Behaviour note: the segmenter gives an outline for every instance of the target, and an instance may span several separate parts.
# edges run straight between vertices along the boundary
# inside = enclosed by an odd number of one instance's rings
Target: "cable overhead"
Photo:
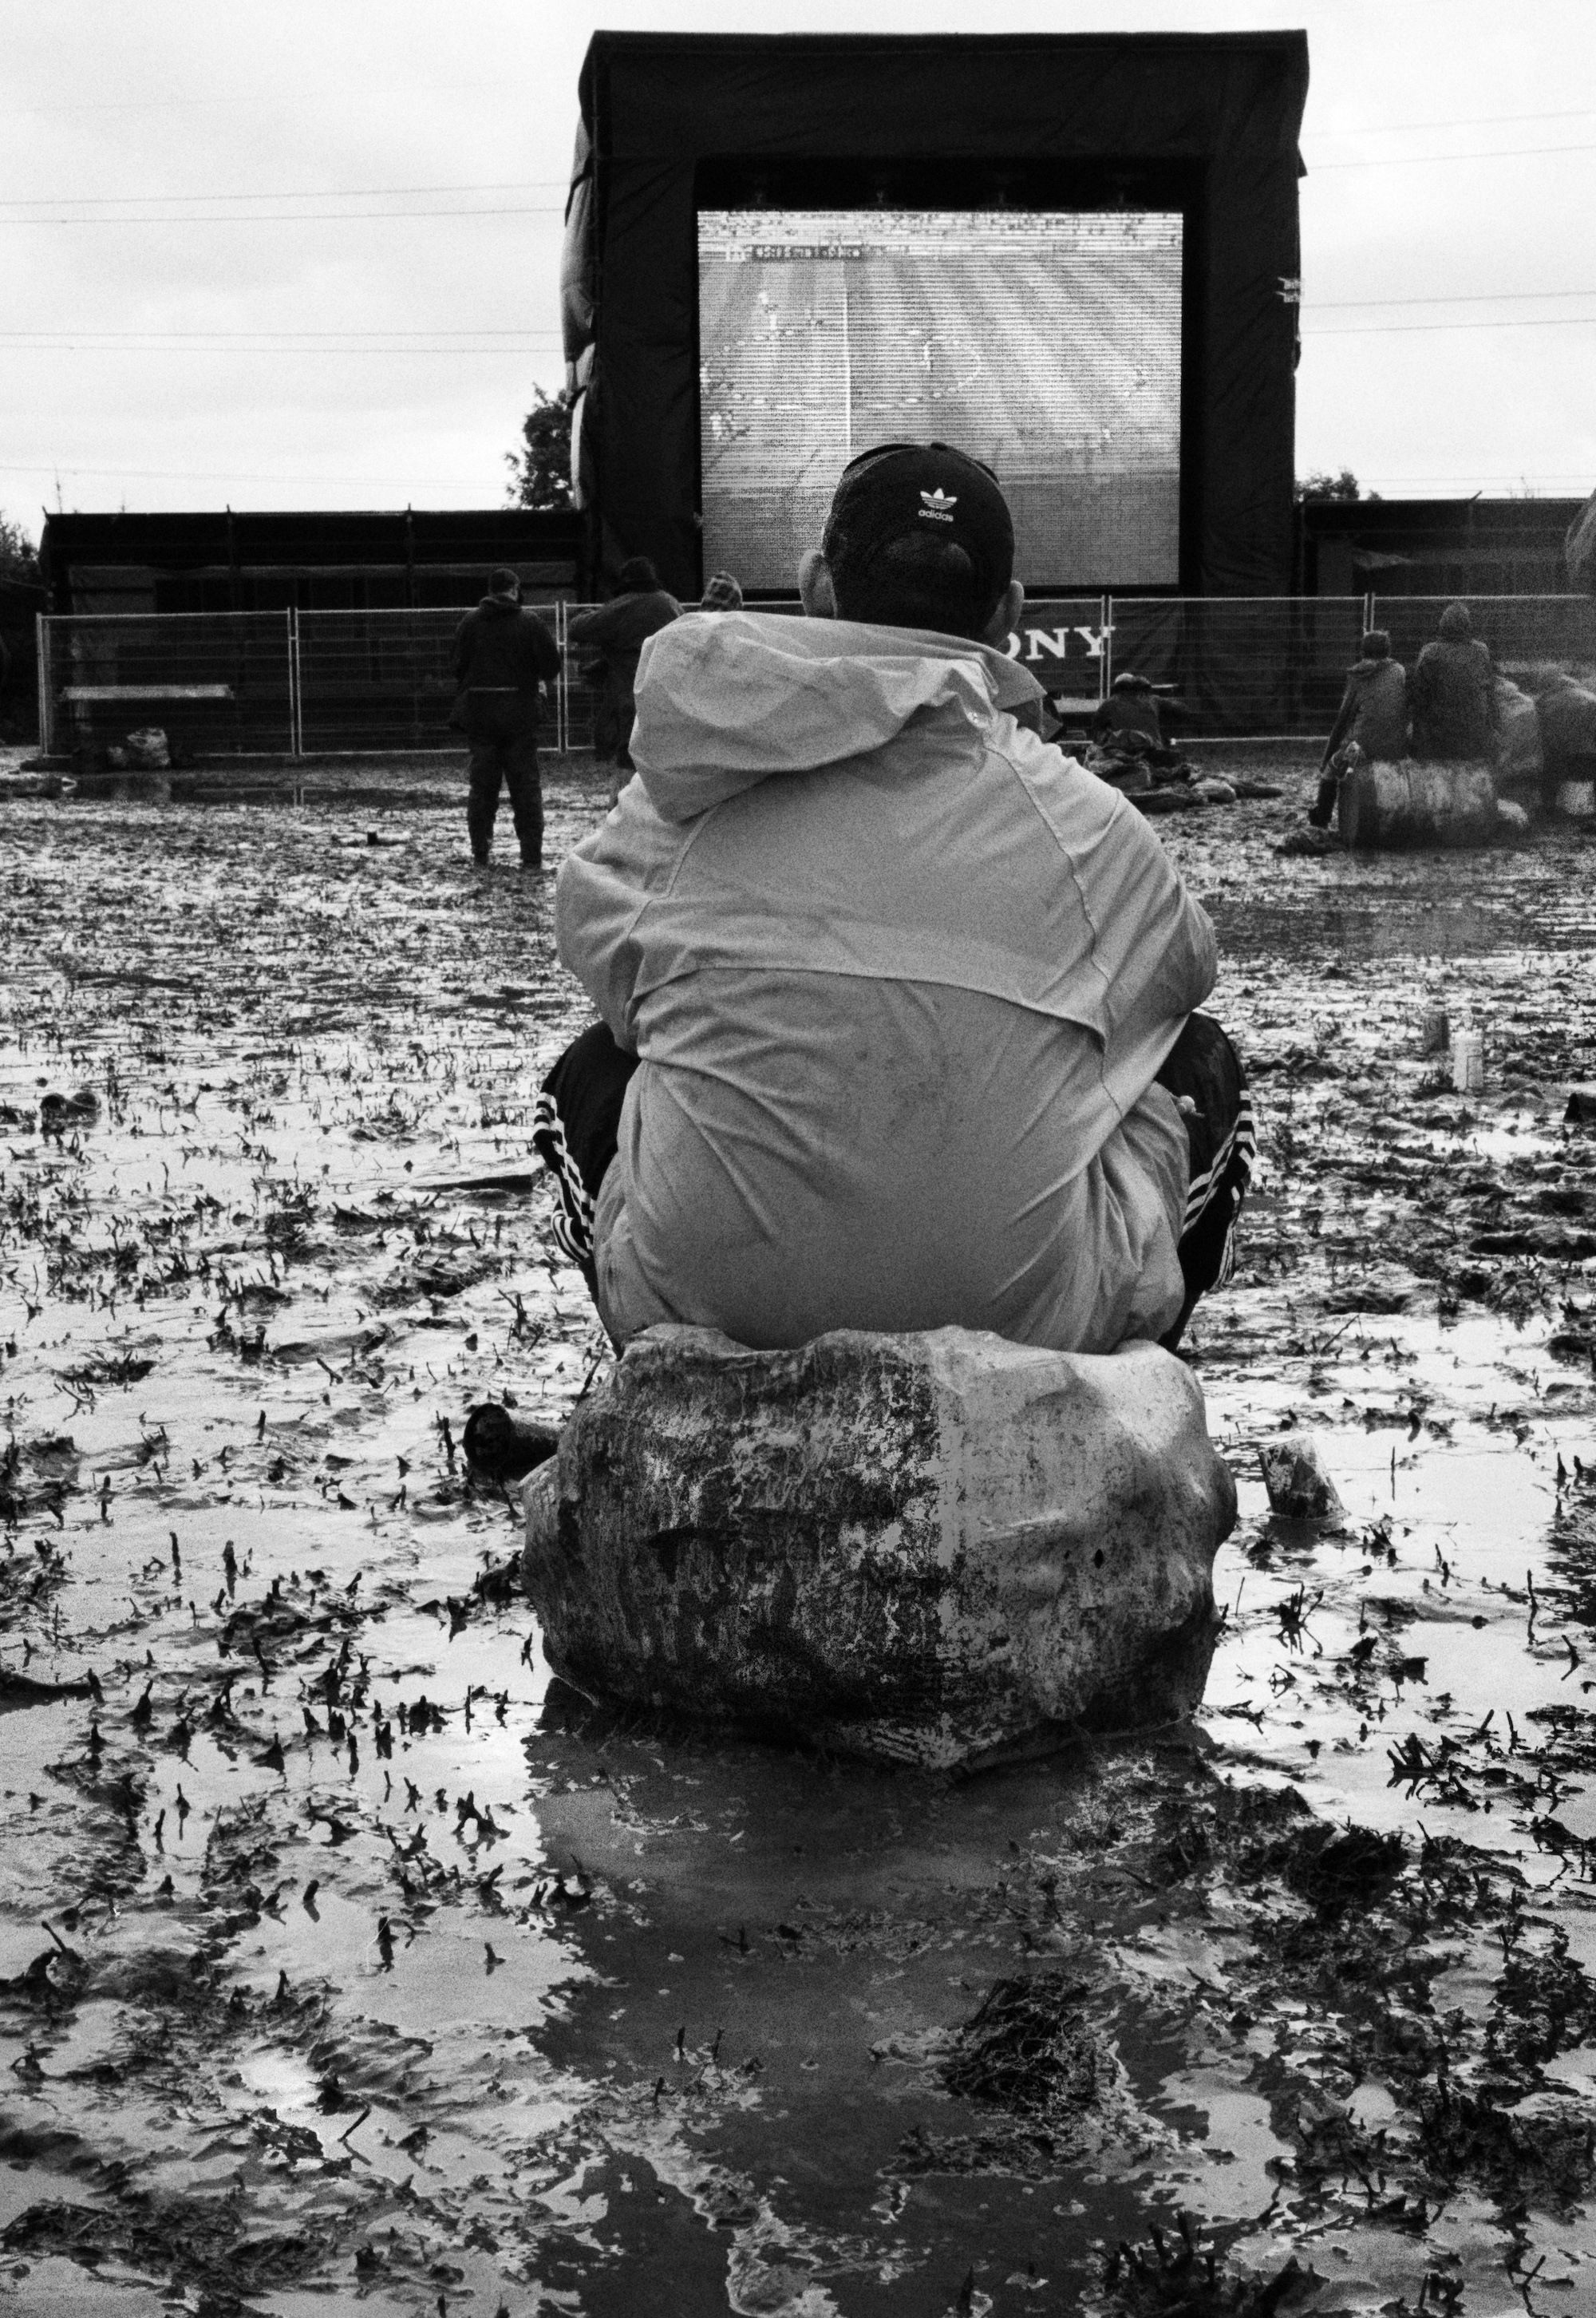
[[[40,326],[30,330],[0,331],[0,343],[66,337],[99,343],[212,341],[386,341],[393,339],[539,339],[560,344],[560,333],[554,329],[481,328],[443,326],[406,329],[340,329],[318,331],[280,330],[269,327],[242,330],[209,329],[165,331],[155,328],[117,331],[88,326],[84,328]]]
[[[472,209],[459,209],[267,212],[193,215],[88,217],[0,217],[0,228],[73,227],[125,228],[139,225],[186,226],[200,224],[257,225],[262,223],[362,222],[386,219],[473,218],[525,215],[563,215],[564,203],[483,206]]]
[[[1314,300],[1307,302],[1312,311],[1403,306],[1545,301],[1581,297],[1596,297],[1596,286],[1589,289],[1540,290],[1470,293],[1421,294],[1374,299]]]
[[[1303,338],[1340,335],[1385,335],[1483,330],[1528,330],[1549,328],[1596,327],[1596,315],[1585,317],[1563,316],[1490,318],[1445,322],[1384,322],[1358,325],[1331,325],[1324,328],[1304,327]]]
[[[1360,168],[1380,168],[1429,165],[1473,160],[1531,157],[1551,155],[1583,153],[1596,150],[1596,142],[1547,148],[1514,148],[1413,156],[1392,155],[1366,157],[1346,160],[1314,163],[1311,174]]]
[[[160,97],[113,100],[81,100],[52,104],[13,106],[0,113],[0,120],[39,117],[78,112],[206,110],[245,105],[252,109],[289,104],[301,111],[306,101],[301,89],[277,97],[253,93],[246,96]],[[363,84],[352,90],[339,92],[341,105],[355,97],[366,102],[398,96],[464,93],[491,90],[502,95],[532,99],[535,91],[507,88],[502,80],[453,83],[435,81],[429,76],[424,83],[414,81],[399,84]]]
[[[1583,107],[1560,110],[1540,111],[1501,115],[1460,117],[1453,120],[1429,120],[1417,121],[1375,123],[1342,130],[1318,129],[1314,134],[1341,137],[1422,131],[1529,121],[1535,122],[1596,117],[1596,108]]]
[[[173,480],[229,483],[259,481],[267,484],[304,483],[325,487],[389,485],[408,490],[419,487],[480,492],[484,487],[480,478],[445,478],[390,473],[381,475],[354,474],[289,473],[238,471],[187,471],[119,467],[104,469],[89,464],[71,464],[48,454],[26,463],[0,463],[0,473],[34,474],[48,473],[106,480]]]
[[[491,181],[478,183],[343,189],[328,187],[302,190],[289,189],[253,192],[211,191],[191,193],[164,191],[143,194],[102,195],[66,193],[41,197],[0,197],[0,208],[34,209],[56,207],[133,207],[168,203],[213,202],[241,203],[256,201],[365,200],[521,191],[559,190],[569,181],[563,178],[529,181]]]
[[[293,358],[364,356],[460,358],[463,355],[517,360],[553,349],[552,339],[541,348],[464,344],[442,346],[259,346],[247,347],[189,346],[183,346],[131,345],[111,349],[89,340],[60,337],[20,343],[7,342],[13,353],[30,351],[95,351],[130,355],[147,353],[172,355],[226,357],[277,355]]]

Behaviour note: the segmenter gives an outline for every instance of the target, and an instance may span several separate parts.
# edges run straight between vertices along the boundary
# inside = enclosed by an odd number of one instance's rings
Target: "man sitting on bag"
[[[618,1343],[660,1321],[709,1325],[752,1347],[794,1346],[829,1329],[920,1330],[952,1324],[1054,1349],[1105,1351],[1133,1336],[1176,1342],[1197,1296],[1224,1278],[1252,1145],[1242,1073],[1224,1033],[1194,1011],[1215,978],[1213,930],[1139,813],[1031,731],[1041,687],[1000,649],[1020,608],[1009,513],[990,469],[935,443],[869,452],[844,471],[823,538],[799,574],[807,620],[740,613],[684,616],[649,642],[637,682],[636,773],[605,822],[564,861],[556,892],[558,948],[603,1018],[567,1049],[544,1086],[535,1141],[560,1183],[560,1245],[585,1268],[605,1322]]]

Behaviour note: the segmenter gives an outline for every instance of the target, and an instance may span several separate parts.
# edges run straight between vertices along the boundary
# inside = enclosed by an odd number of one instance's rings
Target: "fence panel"
[[[293,729],[289,619],[284,613],[229,614],[55,615],[40,621],[41,735],[51,752],[66,755],[85,747],[97,753],[121,743],[131,730],[159,726],[180,753],[212,755],[280,752],[291,748]]]
[[[561,747],[567,753],[592,749],[601,726],[602,653],[595,647],[574,644],[569,639],[569,623],[574,617],[596,606],[570,601],[562,607],[561,641],[563,644]]]
[[[1133,671],[1170,690],[1171,734],[1227,736],[1325,732],[1331,728],[1348,670],[1357,658],[1365,607],[1362,597],[1276,598],[1111,597],[1108,678]]]
[[[1424,644],[1436,635],[1440,615],[1450,602],[1464,602],[1469,609],[1475,635],[1487,643],[1495,664],[1510,675],[1544,666],[1561,668],[1587,679],[1596,669],[1596,598],[1583,596],[1429,597],[1385,595],[1375,597],[1373,624],[1389,632],[1393,656],[1411,669]]]
[[[454,698],[452,644],[461,614],[453,607],[349,612],[44,616],[39,624],[41,741],[49,754],[104,750],[140,726],[160,725],[184,755],[457,751],[464,745],[449,723]],[[1411,668],[1450,598],[1384,596],[1287,598],[1046,598],[1027,606],[1009,651],[1057,697],[1067,720],[1107,694],[1114,676],[1133,670],[1150,678],[1170,700],[1171,737],[1321,734],[1329,731],[1366,624],[1388,629],[1394,656]],[[1468,598],[1475,626],[1501,668],[1533,678],[1537,667],[1559,667],[1596,678],[1596,601],[1585,597],[1497,597]],[[599,652],[568,642],[569,620],[586,606],[559,604],[542,611],[564,649],[561,677],[549,687],[541,735],[550,752],[584,752],[603,738]]]
[[[462,615],[453,608],[304,612],[297,614],[299,746],[304,755],[460,749],[464,741],[448,725],[455,696],[452,645]]]
[[[1027,669],[1057,701],[1064,714],[1097,704],[1107,691],[1108,599],[1101,597],[1029,599],[1024,605],[1017,629],[1008,637],[1008,655]]]

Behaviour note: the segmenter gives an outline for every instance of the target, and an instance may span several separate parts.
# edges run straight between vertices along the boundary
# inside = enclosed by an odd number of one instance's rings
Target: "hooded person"
[[[519,604],[519,578],[508,568],[498,568],[490,575],[489,593],[461,623],[454,637],[454,669],[459,691],[452,722],[464,731],[469,745],[467,822],[473,860],[480,867],[489,863],[501,786],[507,786],[523,870],[541,874],[543,812],[537,750],[540,686],[559,676],[560,649],[543,622]]]
[[[533,1140],[559,1181],[556,1242],[584,1271],[615,1342],[660,1322],[707,1325],[755,1348],[794,1346],[837,1327],[899,1332],[955,1325],[1037,1345],[1103,1352],[1133,1336],[1175,1342],[1197,1294],[1224,1278],[1252,1147],[1242,1071],[1223,1031],[1195,1012],[1216,974],[1213,930],[1139,813],[1032,731],[1042,687],[1001,649],[1020,606],[1009,514],[991,472],[947,445],[889,445],[845,469],[820,549],[800,569],[805,620],[743,612],[684,619],[646,646],[637,686],[636,780],[562,867],[555,901],[558,949],[602,1017],[561,1056],[541,1094]]]
[[[1317,800],[1308,817],[1313,826],[1329,827],[1338,794],[1340,773],[1350,760],[1345,752],[1356,746],[1369,761],[1397,762],[1406,756],[1408,742],[1407,686],[1404,667],[1390,657],[1390,636],[1385,631],[1370,630],[1363,636],[1359,660],[1349,669],[1342,699],[1323,753]]]
[[[715,572],[706,582],[697,608],[704,612],[724,612],[742,609],[744,601],[740,584],[733,575],[726,572]]]
[[[1160,700],[1150,679],[1131,670],[1116,675],[1107,698],[1100,703],[1089,721],[1088,731],[1110,738],[1127,733],[1140,736],[1157,750],[1164,746]]]
[[[1412,753],[1416,759],[1430,761],[1491,759],[1494,751],[1496,720],[1493,669],[1488,647],[1474,636],[1467,606],[1454,602],[1441,613],[1438,637],[1421,649],[1410,682],[1408,697],[1412,722]]]
[[[630,743],[635,713],[634,686],[641,651],[647,640],[680,616],[683,606],[662,586],[651,560],[636,556],[621,565],[618,593],[607,603],[574,615],[568,621],[568,642],[597,652],[601,658],[599,717],[595,747],[628,773],[633,768]]]

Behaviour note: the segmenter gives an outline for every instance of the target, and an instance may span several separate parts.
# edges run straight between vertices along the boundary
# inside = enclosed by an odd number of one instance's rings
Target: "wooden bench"
[[[107,726],[113,732],[162,709],[184,712],[175,720],[192,740],[192,718],[195,712],[202,721],[236,705],[238,696],[230,684],[166,681],[141,683],[82,683],[62,687],[56,696],[70,720],[70,746],[85,745],[104,735]]]

